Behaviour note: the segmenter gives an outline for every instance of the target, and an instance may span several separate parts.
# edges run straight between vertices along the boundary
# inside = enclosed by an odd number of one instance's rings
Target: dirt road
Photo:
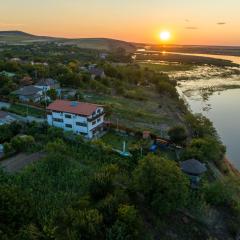
[[[21,153],[17,155],[5,160],[1,162],[0,161],[0,166],[4,168],[3,169],[10,173],[14,173],[19,171],[21,170],[28,165],[37,161],[41,159],[45,156],[45,153],[41,152],[31,154]]]

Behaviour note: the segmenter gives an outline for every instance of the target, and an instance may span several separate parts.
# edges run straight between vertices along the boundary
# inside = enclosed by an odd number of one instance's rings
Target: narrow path
[[[31,154],[21,153],[17,155],[0,162],[0,166],[6,171],[10,173],[14,173],[19,171],[21,170],[28,165],[37,161],[41,160],[45,155],[45,153],[41,152]]]

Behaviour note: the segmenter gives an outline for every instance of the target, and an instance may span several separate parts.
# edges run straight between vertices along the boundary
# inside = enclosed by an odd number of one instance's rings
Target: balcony
[[[104,116],[105,114],[104,110],[103,112],[100,113],[88,118],[87,119],[88,122],[91,122],[96,120],[100,117]]]

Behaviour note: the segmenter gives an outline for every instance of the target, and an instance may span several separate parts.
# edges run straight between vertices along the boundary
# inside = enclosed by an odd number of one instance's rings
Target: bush
[[[208,203],[209,203],[216,206],[226,206],[226,205],[234,209],[235,213],[236,213],[240,214],[240,206],[239,202],[240,192],[240,180],[236,177],[229,177],[222,180],[223,181],[218,181],[211,183],[205,187],[205,197]]]
[[[175,86],[174,86],[171,84],[167,82],[163,81],[159,81],[156,85],[156,87],[159,93],[167,94],[171,96],[172,97],[176,97],[178,96]]]
[[[137,211],[134,206],[125,205],[121,205],[118,209],[117,218],[117,220],[113,226],[108,231],[107,236],[107,240],[112,240],[116,239],[123,240],[135,240],[142,239],[142,229],[141,231],[142,224],[141,219]]]
[[[223,158],[225,154],[226,150],[226,149],[219,141],[211,137],[207,138],[205,138],[193,139],[191,143],[187,147],[184,154],[183,158],[186,159],[194,158],[204,162],[211,161],[215,162],[217,165]]]
[[[101,214],[95,209],[85,209],[81,210],[79,209],[67,208],[67,209],[62,212],[62,213],[58,215],[55,221],[54,234],[54,239],[64,240],[67,239],[74,239],[90,240],[94,240],[98,238],[103,239],[100,237],[102,234],[101,230],[102,228],[102,223],[103,219]]]
[[[93,199],[98,200],[103,199],[108,194],[114,191],[114,179],[118,171],[118,167],[115,165],[111,164],[101,168],[98,172],[96,172],[90,182],[90,184],[89,188],[90,194]]]
[[[20,238],[13,238],[20,234],[25,228],[29,224],[34,222],[34,214],[32,210],[33,208],[31,199],[28,197],[29,195],[21,190],[21,189],[14,186],[4,185],[1,184],[0,189],[0,217],[1,215],[0,222],[0,236],[5,233],[6,239],[22,239]]]
[[[151,205],[152,210],[159,214],[168,213],[184,206],[187,202],[188,194],[189,181],[186,176],[182,173],[180,169],[175,162],[170,161],[163,158],[160,158],[153,155],[149,155],[142,160],[141,160],[134,172],[134,179],[135,187],[138,192],[143,195],[146,202],[150,207]]]
[[[185,142],[187,138],[187,134],[186,129],[182,126],[178,126],[171,128],[168,132],[168,134],[172,142],[176,143],[180,144]]]
[[[14,151],[13,147],[11,143],[4,143],[3,148],[4,146],[4,152],[5,154],[9,154],[13,152],[14,152]]]
[[[11,144],[13,148],[16,152],[28,151],[35,145],[35,141],[33,137],[31,136],[24,135],[22,136],[18,136],[14,137],[11,141]]]

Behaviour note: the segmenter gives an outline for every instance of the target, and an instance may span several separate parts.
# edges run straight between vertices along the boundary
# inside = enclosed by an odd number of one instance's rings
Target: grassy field
[[[45,115],[45,111],[40,109],[34,108],[30,106],[18,104],[12,104],[8,110],[13,113],[24,116],[30,115],[36,117],[44,117]]]
[[[171,98],[166,96],[162,96],[162,97],[151,89],[145,88],[143,90],[147,98],[145,101],[123,98],[125,97],[107,95],[85,94],[85,101],[102,104],[108,107],[111,111],[111,116],[107,116],[107,119],[113,122],[113,123],[125,126],[129,128],[133,128],[140,131],[148,130],[159,135],[161,131],[162,132],[166,132],[168,128],[179,124],[179,120],[176,114],[179,110],[178,104],[175,100]]]
[[[108,145],[112,146],[115,149],[122,150],[123,146],[123,143],[125,140],[126,144],[126,150],[129,150],[129,147],[132,145],[137,143],[138,141],[139,140],[134,137],[130,136],[119,133],[113,132],[115,131],[111,131],[102,137],[102,141]]]

